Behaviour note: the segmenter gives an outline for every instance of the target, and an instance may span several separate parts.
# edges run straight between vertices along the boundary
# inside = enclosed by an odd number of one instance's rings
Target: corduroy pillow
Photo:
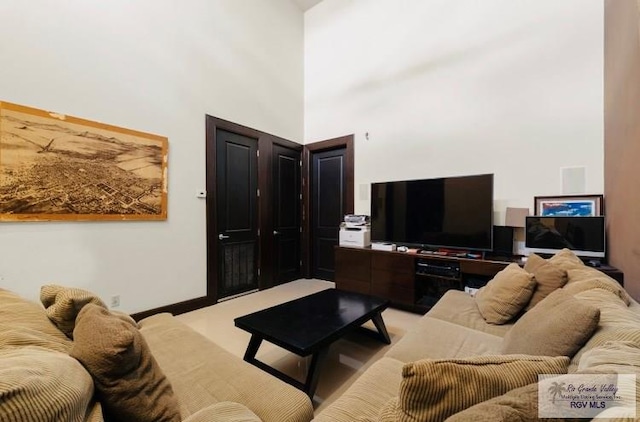
[[[446,422],[503,422],[526,421],[538,421],[538,383],[533,383],[525,386],[511,390],[504,394],[474,405],[446,419]]]
[[[537,305],[518,320],[504,338],[502,352],[506,354],[519,354],[553,356],[573,356],[591,336],[598,326],[600,315],[600,310],[577,299],[562,290],[558,289],[550,294]]]
[[[549,262],[567,271],[571,269],[577,269],[585,267],[583,262],[574,252],[567,248],[564,248],[548,259]]]
[[[70,338],[73,339],[73,332],[77,315],[85,305],[91,303],[106,309],[107,308],[103,301],[96,295],[86,290],[78,288],[66,287],[53,284],[41,286],[40,299],[46,309],[46,313],[50,320],[63,332]]]
[[[0,420],[16,422],[41,422],[58,421],[81,422],[85,420],[94,391],[91,377],[78,361],[63,353],[33,346],[0,350]]]
[[[523,270],[533,274],[536,282],[536,286],[531,299],[525,309],[527,311],[534,307],[538,303],[555,290],[564,286],[568,281],[567,271],[560,267],[551,263],[535,254],[531,254],[528,258]]]
[[[69,354],[80,361],[92,376],[107,417],[112,417],[116,420],[144,422],[177,422],[181,420],[178,401],[169,382],[154,359],[144,339],[137,329],[127,322],[113,315],[102,307],[92,303],[84,306],[78,315],[74,332],[74,344]]]
[[[570,358],[561,356],[557,357],[528,356],[522,355],[502,356],[486,355],[463,359],[422,360],[405,364],[402,373],[403,378],[398,397],[390,400],[380,412],[380,421],[440,421],[473,405],[503,394],[510,390],[536,382],[539,374],[566,374]]]
[[[494,324],[503,324],[516,317],[527,304],[531,298],[536,284],[532,274],[527,272],[513,262],[504,269],[496,274],[496,276],[477,292],[475,296],[475,300],[479,310],[484,319],[489,323]]]

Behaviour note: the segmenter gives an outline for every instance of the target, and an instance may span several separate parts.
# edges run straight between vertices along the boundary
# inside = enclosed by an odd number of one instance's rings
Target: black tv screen
[[[371,237],[373,242],[392,242],[405,245],[413,245],[425,248],[447,248],[488,251],[492,250],[493,214],[493,174],[481,175],[373,183],[371,189]]]

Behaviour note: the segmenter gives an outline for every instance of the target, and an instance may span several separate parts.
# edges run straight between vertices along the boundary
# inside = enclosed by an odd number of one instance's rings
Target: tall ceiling
[[[323,0],[293,0],[300,8],[303,12],[305,12],[314,6],[322,1]]]

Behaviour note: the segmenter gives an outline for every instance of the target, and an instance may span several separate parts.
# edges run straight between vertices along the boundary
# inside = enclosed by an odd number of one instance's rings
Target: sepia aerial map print
[[[167,138],[9,103],[0,102],[0,221],[30,220],[34,221],[69,220],[163,220],[167,218]]]

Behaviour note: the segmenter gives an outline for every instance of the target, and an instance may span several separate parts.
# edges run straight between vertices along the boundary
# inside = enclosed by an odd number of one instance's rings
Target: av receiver
[[[416,274],[423,275],[432,275],[451,278],[460,278],[460,267],[459,262],[453,261],[450,262],[441,260],[437,260],[421,258],[416,261]]]

